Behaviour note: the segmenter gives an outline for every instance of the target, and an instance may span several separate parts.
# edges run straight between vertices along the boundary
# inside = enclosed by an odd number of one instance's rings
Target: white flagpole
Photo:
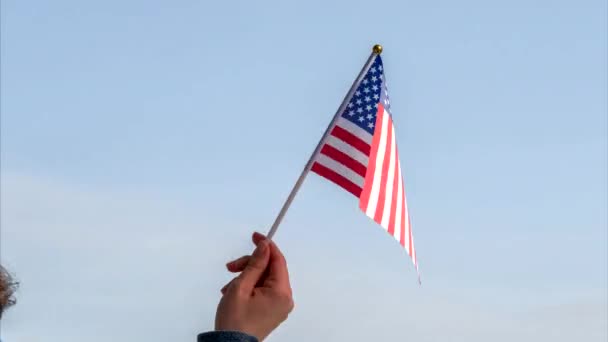
[[[315,159],[327,137],[328,137],[334,127],[337,120],[346,107],[348,103],[370,68],[374,61],[376,56],[381,54],[383,47],[377,44],[373,47],[372,52],[364,66],[355,80],[340,106],[339,107],[319,142],[309,159],[282,207],[271,228],[267,236],[268,239],[272,239],[298,191],[303,183],[313,164]]]

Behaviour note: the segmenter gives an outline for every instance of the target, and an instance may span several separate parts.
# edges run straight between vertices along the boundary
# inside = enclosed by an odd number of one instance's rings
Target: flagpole
[[[291,204],[304,181],[312,166],[316,157],[320,150],[324,142],[331,132],[334,127],[337,120],[346,107],[374,61],[376,56],[381,54],[383,49],[381,45],[377,44],[373,46],[372,52],[363,67],[335,114],[315,149],[309,159],[287,198],[267,235],[267,239],[272,239]]]

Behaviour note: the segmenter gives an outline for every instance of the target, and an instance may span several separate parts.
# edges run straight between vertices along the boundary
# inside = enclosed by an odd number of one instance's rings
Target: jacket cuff
[[[198,335],[197,341],[200,342],[258,342],[258,339],[255,337],[241,332],[231,331],[214,331],[203,333]]]

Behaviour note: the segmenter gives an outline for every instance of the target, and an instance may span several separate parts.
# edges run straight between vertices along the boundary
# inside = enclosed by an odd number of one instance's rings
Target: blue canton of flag
[[[390,113],[390,104],[386,84],[384,77],[382,59],[378,56],[370,68],[359,86],[356,90],[351,100],[344,111],[341,116],[373,135],[375,126],[378,109],[378,103],[382,103],[385,109]]]

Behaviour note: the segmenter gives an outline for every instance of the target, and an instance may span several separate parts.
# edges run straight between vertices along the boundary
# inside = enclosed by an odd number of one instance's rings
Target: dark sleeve
[[[197,341],[200,342],[258,342],[258,338],[240,332],[224,331],[215,331],[213,332],[209,332],[198,335]]]

